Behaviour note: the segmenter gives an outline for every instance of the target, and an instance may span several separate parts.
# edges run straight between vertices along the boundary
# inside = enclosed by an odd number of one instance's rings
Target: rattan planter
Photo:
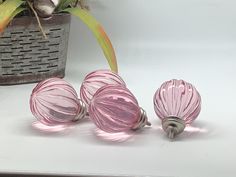
[[[45,39],[39,29],[36,19],[33,17],[22,17],[14,19],[4,33],[0,38],[0,85],[7,85],[28,83],[37,82],[45,79],[51,77],[64,77],[65,73],[65,69],[67,56],[67,50],[70,26],[70,20],[71,18],[69,14],[57,14],[59,15],[54,15],[51,19],[41,20],[43,28],[47,35],[48,39]]]

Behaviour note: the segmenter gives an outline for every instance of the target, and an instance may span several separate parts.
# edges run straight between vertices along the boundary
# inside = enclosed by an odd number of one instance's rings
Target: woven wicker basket
[[[65,73],[65,69],[67,56],[67,51],[69,34],[70,28],[70,20],[71,18],[69,14],[58,14],[49,19],[45,20],[41,20],[42,25],[47,35],[48,39],[45,39],[39,29],[37,21],[34,17],[22,17],[14,19],[4,33],[0,38],[0,85],[7,85],[28,83],[37,82],[46,79],[50,77],[64,77]]]

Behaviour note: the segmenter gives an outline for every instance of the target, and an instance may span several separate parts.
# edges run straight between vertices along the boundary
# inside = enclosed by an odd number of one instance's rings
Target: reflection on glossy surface
[[[51,126],[46,124],[43,124],[43,123],[39,121],[36,121],[32,123],[32,127],[35,129],[45,132],[60,132],[68,129],[70,125],[68,124],[52,125]]]
[[[112,133],[108,133],[97,128],[97,129],[94,130],[95,135],[100,139],[105,140],[103,141],[114,142],[124,142],[129,140],[134,136],[134,132],[128,131],[124,132]]]
[[[186,126],[183,133],[179,136],[178,135],[178,140],[182,140],[181,141],[188,139],[189,141],[190,139],[193,140],[201,139],[201,140],[205,139],[209,139],[211,136],[211,130],[210,130],[204,126],[193,126],[189,125],[187,126]],[[154,126],[153,128],[159,131],[159,133],[163,132],[163,130],[162,126],[158,125],[160,126]]]
[[[202,128],[191,126],[186,126],[185,130],[186,132],[199,133],[208,133],[209,132],[208,129],[204,128]]]

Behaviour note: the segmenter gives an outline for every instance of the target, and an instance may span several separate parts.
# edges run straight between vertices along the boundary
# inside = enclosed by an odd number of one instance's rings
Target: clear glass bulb
[[[121,85],[126,86],[125,82],[123,80],[119,75],[109,70],[97,70],[87,75],[84,80],[81,86],[80,91],[80,96],[82,100],[87,106],[89,105],[91,100],[98,89],[106,85]]]
[[[79,100],[76,92],[72,86],[62,79],[56,78],[52,78],[41,82],[33,89],[30,100],[30,106],[32,114],[42,123],[48,125],[52,126],[64,123],[70,123],[85,117],[86,111],[83,103]]]
[[[200,95],[194,86],[191,84],[182,80],[173,79],[162,84],[160,88],[156,92],[154,98],[154,108],[157,115],[162,121],[163,129],[167,132],[169,137],[173,138],[184,130],[185,126],[192,123],[198,116],[200,112],[201,108],[201,99]]]
[[[107,85],[99,89],[95,94],[92,100],[88,110],[89,112],[90,118],[95,124],[98,128],[106,132],[111,133],[123,132],[127,131],[131,129],[135,130],[143,127],[150,124],[147,119],[145,112],[140,108],[136,99],[132,93],[125,87],[120,85],[118,86],[111,85]]]

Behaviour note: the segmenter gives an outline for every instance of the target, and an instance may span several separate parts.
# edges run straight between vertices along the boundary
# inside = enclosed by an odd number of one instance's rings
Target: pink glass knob
[[[89,112],[90,118],[95,124],[98,128],[106,132],[110,133],[125,132],[131,129],[136,130],[150,124],[147,119],[145,111],[141,108],[140,108],[136,99],[132,93],[125,87],[120,85],[116,86],[112,85],[108,85],[99,89],[95,94],[92,100],[88,110]]]
[[[125,82],[123,80],[119,75],[109,70],[97,70],[87,75],[84,80],[81,86],[80,91],[80,96],[82,100],[87,106],[89,105],[91,100],[98,89],[106,85],[121,85],[126,86]]]
[[[70,123],[81,119],[85,117],[86,113],[85,105],[79,100],[76,92],[72,86],[62,79],[56,78],[52,78],[41,82],[33,89],[30,100],[30,105],[31,111],[36,118],[42,123],[51,126],[64,123]]]
[[[200,95],[194,86],[191,84],[182,80],[177,80],[173,79],[162,84],[160,88],[156,92],[154,98],[154,108],[157,115],[162,121],[162,126],[164,131],[167,132],[169,138],[173,139],[177,135],[183,132],[185,128],[185,126],[191,124],[198,116],[200,112],[201,108],[201,99]]]

